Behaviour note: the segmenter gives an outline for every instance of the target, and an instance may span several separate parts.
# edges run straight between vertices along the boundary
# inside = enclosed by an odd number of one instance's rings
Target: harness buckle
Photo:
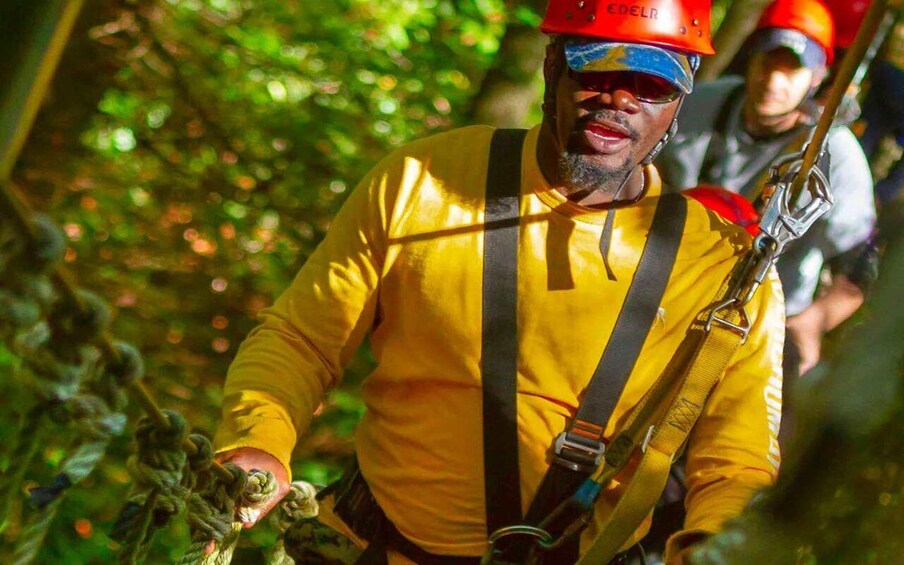
[[[709,313],[705,326],[705,332],[710,332],[714,323],[723,325],[737,332],[741,335],[741,345],[746,342],[750,329],[750,322],[746,312],[746,309],[742,306],[737,309],[741,317],[740,323],[735,323],[725,318],[717,316],[720,311],[729,309],[736,304],[737,299],[733,298],[729,298],[716,305]]]
[[[594,471],[600,464],[605,454],[606,447],[601,438],[602,430],[598,428],[600,432],[599,439],[594,439],[583,433],[572,434],[571,430],[564,431],[557,436],[554,445],[555,463],[573,471],[589,473]],[[575,422],[572,429],[580,430],[580,422]]]

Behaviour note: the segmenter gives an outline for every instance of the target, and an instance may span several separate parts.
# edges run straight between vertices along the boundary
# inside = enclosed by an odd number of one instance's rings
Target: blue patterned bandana
[[[568,39],[565,43],[565,55],[568,67],[577,72],[594,72],[627,71],[647,73],[669,81],[687,95],[693,90],[694,65],[689,57],[669,49],[643,44],[630,43],[589,41],[578,39]]]

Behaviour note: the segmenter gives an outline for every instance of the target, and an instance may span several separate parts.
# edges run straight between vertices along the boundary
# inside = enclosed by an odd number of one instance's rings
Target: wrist
[[[817,301],[810,305],[810,306],[800,313],[788,319],[787,325],[792,328],[800,330],[805,328],[806,329],[817,332],[821,335],[827,331],[827,316],[824,308]]]

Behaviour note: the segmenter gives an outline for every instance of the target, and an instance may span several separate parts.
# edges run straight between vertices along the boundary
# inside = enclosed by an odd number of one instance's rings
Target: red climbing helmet
[[[817,62],[830,65],[834,56],[835,32],[835,25],[831,12],[821,0],[776,0],[765,9],[757,25],[758,33],[754,36],[761,44],[766,37],[773,47],[787,47],[796,53],[807,66],[814,66]],[[810,56],[807,50],[807,40],[814,42],[821,50],[825,58],[818,62]],[[764,34],[761,30],[771,30]],[[768,46],[761,46],[762,51]]]
[[[724,219],[733,223],[743,228],[753,237],[759,234],[759,216],[751,203],[744,197],[721,187],[709,185],[703,185],[686,190],[682,192],[693,198]]]
[[[835,24],[835,46],[839,48],[846,48],[851,45],[870,5],[871,0],[823,0],[833,17]]]
[[[540,26],[541,31],[548,34],[561,34],[566,36],[564,51],[568,67],[577,72],[631,71],[650,74],[665,79],[687,94],[692,91],[694,73],[699,64],[701,55],[713,54],[710,35],[710,0],[637,0],[632,2],[607,0],[550,0],[545,16]]]
[[[710,0],[608,0],[550,0],[545,16],[540,26],[541,31],[548,34],[565,34],[618,42],[639,43],[663,47],[689,54],[708,55],[715,54],[711,42],[710,16],[711,4]]]

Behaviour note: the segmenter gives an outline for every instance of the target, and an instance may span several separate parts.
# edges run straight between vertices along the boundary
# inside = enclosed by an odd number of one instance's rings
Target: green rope
[[[64,402],[53,405],[47,411],[51,420],[60,425],[70,427],[75,433],[77,444],[63,462],[60,471],[49,485],[39,486],[29,491],[29,510],[23,517],[23,523],[17,540],[12,562],[21,565],[25,565],[34,561],[61,504],[63,494],[71,487],[90,475],[105,455],[112,438],[122,433],[126,423],[126,417],[121,411],[126,406],[126,399],[119,386],[125,372],[132,377],[140,376],[140,367],[136,370],[134,359],[126,361],[136,350],[124,344],[116,344],[121,353],[119,365],[106,366],[104,372],[88,383],[83,392]],[[131,370],[123,370],[124,365],[130,366]]]
[[[236,520],[236,510],[240,505],[260,503],[258,498],[268,492],[272,495],[273,490],[268,486],[267,482],[275,482],[271,474],[253,471],[250,476],[237,466],[226,463],[226,468],[232,473],[234,480],[228,484],[208,469],[199,474],[198,488],[189,496],[187,518],[192,534],[192,542],[180,561],[180,565],[222,565],[230,562],[241,532],[242,524]],[[214,544],[213,551],[206,551],[212,540]],[[246,502],[250,496],[254,502]]]
[[[26,514],[10,564],[16,565],[27,565],[35,561],[46,538],[48,532],[56,516],[57,511],[62,502],[62,498],[57,498],[48,505],[40,510],[31,510]]]
[[[317,489],[312,484],[302,481],[292,482],[289,492],[280,504],[276,512],[274,512],[271,521],[279,533],[279,539],[266,556],[265,561],[267,565],[295,565],[295,561],[287,554],[284,539],[285,532],[296,522],[303,519],[314,518],[318,515],[319,505],[316,497]]]
[[[182,481],[187,461],[187,457],[181,446],[187,431],[187,424],[182,416],[174,412],[164,411],[170,424],[167,430],[158,429],[150,418],[140,420],[135,435],[137,451],[126,464],[134,481],[126,503],[116,519],[110,537],[122,545],[119,556],[119,563],[132,564],[142,561],[148,549],[153,534],[167,525],[173,516],[183,510],[188,492]]]
[[[89,475],[104,456],[113,437],[122,433],[126,422],[125,414],[112,412],[103,399],[97,396],[88,394],[81,394],[66,402],[51,409],[51,418],[57,423],[70,426],[74,429],[79,440],[75,448],[62,463],[60,472],[55,478],[52,485],[34,488],[30,492],[31,504],[37,508],[42,508],[61,496],[66,489],[78,483]]]
[[[0,511],[0,533],[4,532],[9,526],[13,518],[13,510],[17,503],[22,500],[19,492],[26,473],[38,449],[42,445],[44,433],[43,416],[46,409],[45,405],[38,404],[22,417],[19,431],[16,436],[17,442],[9,459],[12,464],[3,475],[3,481],[0,485],[0,495],[3,505]]]

